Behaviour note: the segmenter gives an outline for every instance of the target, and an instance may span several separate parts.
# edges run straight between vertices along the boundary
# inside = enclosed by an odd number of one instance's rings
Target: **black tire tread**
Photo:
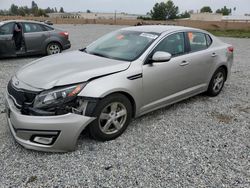
[[[107,141],[112,140],[120,136],[126,129],[132,118],[132,107],[131,103],[128,98],[125,95],[117,93],[116,94],[112,94],[104,98],[98,103],[96,108],[94,112],[94,117],[97,117],[89,126],[88,128],[91,136],[93,138],[96,140],[103,141]],[[98,119],[101,112],[103,108],[104,108],[111,102],[116,102],[114,101],[123,103],[124,105],[127,109],[127,119],[125,124],[121,130],[114,134],[110,135],[105,134],[100,130],[99,125]]]
[[[219,67],[215,72],[212,77],[209,84],[208,89],[206,93],[208,96],[213,97],[214,97],[220,94],[221,90],[223,89],[226,77],[226,71],[223,67]],[[222,87],[218,92],[214,92],[213,87],[213,83],[214,77],[219,73],[217,72],[222,72],[224,76],[224,81]]]

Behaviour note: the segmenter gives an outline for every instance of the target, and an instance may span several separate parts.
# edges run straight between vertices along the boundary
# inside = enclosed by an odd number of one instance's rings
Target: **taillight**
[[[60,32],[59,34],[67,39],[69,38],[69,33],[67,32]]]
[[[231,47],[228,47],[228,52],[229,52],[233,53],[234,51],[234,50],[233,46],[229,46]]]

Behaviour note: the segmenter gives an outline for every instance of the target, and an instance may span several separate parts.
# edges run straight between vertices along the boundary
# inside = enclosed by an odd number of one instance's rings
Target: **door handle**
[[[184,60],[185,61],[181,61],[183,62],[179,65],[181,66],[185,66],[189,64],[189,62]]]
[[[218,55],[216,53],[211,53],[213,54],[210,56],[215,57]]]

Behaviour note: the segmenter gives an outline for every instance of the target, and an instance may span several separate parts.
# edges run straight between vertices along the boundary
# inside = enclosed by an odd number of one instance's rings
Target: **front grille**
[[[20,89],[15,88],[12,84],[11,82],[13,81],[11,81],[9,82],[7,87],[8,93],[14,101],[15,105],[19,108],[21,108],[24,104],[28,104],[33,102],[35,98],[37,93],[36,92],[28,91]]]

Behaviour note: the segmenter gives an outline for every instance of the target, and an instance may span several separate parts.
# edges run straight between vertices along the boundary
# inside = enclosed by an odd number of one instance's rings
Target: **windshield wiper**
[[[95,55],[100,57],[111,58],[108,56],[100,53],[94,52],[89,52],[90,54]]]
[[[86,48],[81,48],[83,49],[79,49],[79,51],[84,52],[86,52],[87,54]]]
[[[79,49],[79,51],[83,52],[94,55],[101,57],[110,58],[109,56],[96,52],[89,52],[88,53],[87,48],[81,48],[83,49]]]

